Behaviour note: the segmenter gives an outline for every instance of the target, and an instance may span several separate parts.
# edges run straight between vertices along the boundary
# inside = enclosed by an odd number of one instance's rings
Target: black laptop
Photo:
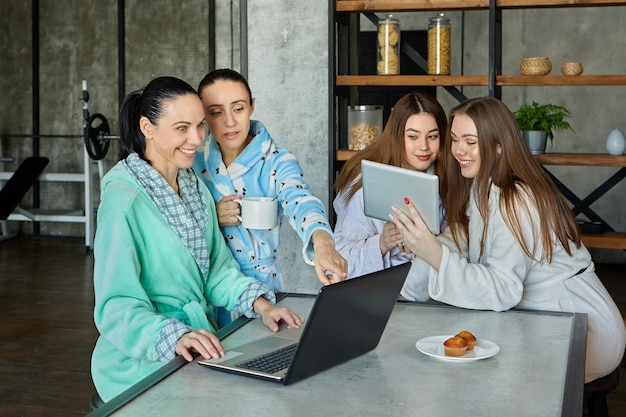
[[[272,335],[229,349],[224,358],[214,359],[200,359],[198,363],[215,369],[264,379],[281,383],[287,385],[296,382],[371,351],[378,345],[410,268],[411,262],[333,284],[321,288],[317,296],[304,327],[300,329],[284,329]]]

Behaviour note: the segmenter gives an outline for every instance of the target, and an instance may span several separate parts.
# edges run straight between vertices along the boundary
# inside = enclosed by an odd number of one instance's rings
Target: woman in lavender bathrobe
[[[404,96],[394,105],[385,128],[381,136],[346,162],[335,183],[335,189],[338,193],[332,205],[338,217],[334,231],[338,251],[348,260],[349,267],[348,278],[352,278],[411,261],[414,255],[402,245],[402,237],[392,223],[368,217],[364,214],[361,174],[361,163],[363,159],[434,174],[439,172],[437,161],[440,147],[446,134],[447,120],[445,113],[440,104],[429,94],[414,92]]]

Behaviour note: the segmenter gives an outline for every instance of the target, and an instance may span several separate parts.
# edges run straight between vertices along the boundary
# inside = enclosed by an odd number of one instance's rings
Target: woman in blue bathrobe
[[[282,278],[276,263],[276,252],[280,242],[280,224],[286,219],[303,242],[302,253],[305,262],[314,266],[320,282],[325,285],[345,279],[347,275],[347,261],[336,251],[332,232],[323,203],[312,194],[304,180],[302,170],[296,157],[288,150],[277,145],[261,122],[251,119],[255,102],[246,79],[242,75],[231,69],[218,69],[207,74],[200,84],[198,91],[202,101],[210,134],[206,140],[203,151],[196,154],[194,169],[207,185],[216,203],[219,222],[227,244],[246,275],[253,276],[275,291],[282,290]],[[273,197],[278,200],[279,222],[274,228],[266,230],[245,229],[239,220],[240,206],[235,200],[251,196]]]

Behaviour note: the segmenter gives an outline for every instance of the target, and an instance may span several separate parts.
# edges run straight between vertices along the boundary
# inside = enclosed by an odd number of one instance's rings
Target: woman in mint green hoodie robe
[[[283,321],[290,327],[300,327],[304,319],[291,311],[274,305],[275,295],[258,280],[244,276],[225,243],[216,219],[215,205],[207,188],[195,175],[191,167],[196,149],[204,137],[204,111],[195,90],[184,81],[171,77],[160,77],[127,97],[120,113],[121,159],[103,178],[94,250],[95,323],[100,333],[92,358],[92,377],[100,398],[108,401],[179,355],[191,361],[195,352],[207,358],[221,357],[225,352],[216,336],[210,306],[225,307],[250,317],[260,317],[272,331],[278,331],[278,322]]]

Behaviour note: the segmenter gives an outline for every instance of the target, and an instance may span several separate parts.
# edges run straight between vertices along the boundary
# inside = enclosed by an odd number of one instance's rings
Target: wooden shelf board
[[[336,80],[336,86],[488,86],[488,76],[447,76],[425,75],[396,75],[392,76],[376,75],[337,75]]]
[[[356,12],[373,11],[379,12],[390,11],[394,11],[398,12],[405,11],[447,10],[462,9],[484,9],[489,7],[489,0],[389,0],[336,0],[336,11]]]
[[[582,235],[582,241],[586,247],[591,248],[618,249],[626,249],[626,232],[606,232],[602,234],[588,234]]]
[[[387,12],[391,11],[400,12],[438,10],[456,10],[489,9],[489,0],[377,0],[336,0],[335,5],[336,11],[343,12]],[[501,8],[510,9],[518,8],[581,7],[619,6],[626,5],[625,1],[610,0],[497,0],[496,5]]]
[[[496,85],[499,86],[591,86],[614,85],[626,85],[626,75],[583,75],[574,76],[555,75],[537,76],[515,75],[504,75],[496,76]]]
[[[394,75],[388,76],[380,75],[337,75],[336,80],[336,86],[488,86],[488,76],[478,75],[451,75],[447,76],[427,75]],[[512,75],[501,75],[496,77],[496,86],[601,86],[626,85],[626,75],[616,75],[590,75],[568,76],[558,75],[536,76]]]
[[[626,155],[594,154],[568,153],[546,153],[544,154],[538,154],[534,155],[536,160],[543,165],[555,165],[578,166],[593,166],[616,167],[626,167]]]
[[[335,156],[336,161],[346,161],[352,157],[356,152],[356,151],[344,149],[340,149],[336,150],[336,158]]]
[[[612,6],[626,5],[626,2],[614,0],[497,0],[496,5],[502,8],[531,8],[554,7],[558,7],[562,8],[567,7],[589,7]]]

